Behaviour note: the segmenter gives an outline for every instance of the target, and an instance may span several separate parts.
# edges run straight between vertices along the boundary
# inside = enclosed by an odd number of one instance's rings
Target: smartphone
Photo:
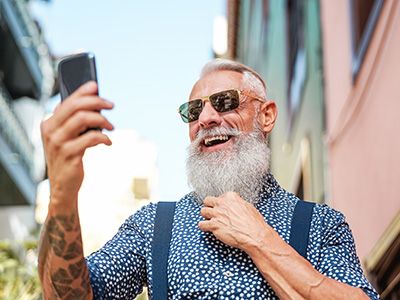
[[[58,67],[58,74],[59,84],[60,90],[61,100],[63,100],[73,93],[77,89],[86,82],[91,81],[95,81],[97,84],[97,75],[96,70],[95,57],[93,53],[88,52],[86,53],[80,53],[65,57],[59,62]]]

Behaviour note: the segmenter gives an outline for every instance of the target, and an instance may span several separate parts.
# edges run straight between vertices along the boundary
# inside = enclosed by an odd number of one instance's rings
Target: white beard
[[[188,156],[186,164],[189,185],[192,187],[200,203],[208,196],[212,196],[217,197],[229,191],[236,192],[245,200],[255,205],[259,200],[259,196],[263,185],[264,178],[269,169],[270,151],[267,141],[260,129],[256,127],[254,131],[250,133],[242,133],[236,129],[219,127],[210,129],[200,130],[197,137],[188,148]],[[229,149],[211,152],[201,152],[199,146],[204,137],[210,135],[231,135],[234,140],[232,145]]]

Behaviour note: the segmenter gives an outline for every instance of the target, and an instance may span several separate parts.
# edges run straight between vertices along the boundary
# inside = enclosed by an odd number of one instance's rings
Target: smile
[[[206,147],[210,147],[218,144],[222,144],[230,140],[231,136],[225,135],[216,135],[218,136],[214,136],[205,138],[203,142]]]

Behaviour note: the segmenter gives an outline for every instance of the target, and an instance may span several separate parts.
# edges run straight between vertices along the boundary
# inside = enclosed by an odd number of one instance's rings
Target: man
[[[288,244],[294,207],[299,199],[282,189],[269,172],[269,150],[266,139],[274,126],[277,115],[276,103],[267,99],[265,84],[259,75],[250,68],[230,60],[214,60],[205,66],[190,95],[191,101],[180,106],[181,117],[189,126],[190,145],[187,163],[188,179],[194,191],[177,202],[168,259],[168,299],[293,299],[379,299],[377,294],[363,275],[355,250],[353,238],[343,215],[324,205],[315,205],[313,212],[306,260]],[[112,108],[112,104],[95,95],[97,85],[90,83],[83,86],[57,108],[53,116],[42,124],[42,133],[46,154],[51,191],[48,217],[43,230],[39,258],[39,272],[46,298],[79,299],[132,299],[147,285],[153,294],[151,246],[153,238],[156,204],[150,204],[131,216],[121,227],[116,236],[101,249],[84,260],[77,206],[77,196],[83,178],[82,157],[86,148],[101,144],[111,145],[111,141],[103,132],[93,130],[81,135],[85,129],[97,127],[110,130],[114,127],[101,115],[95,111]]]

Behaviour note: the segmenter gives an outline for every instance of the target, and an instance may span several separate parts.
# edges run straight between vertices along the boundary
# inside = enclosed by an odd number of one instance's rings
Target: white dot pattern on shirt
[[[278,299],[274,292],[245,253],[239,250],[225,245],[219,241],[210,233],[204,233],[198,229],[198,222],[203,219],[200,215],[201,206],[197,203],[193,194],[189,194],[177,203],[174,219],[173,236],[171,241],[168,265],[169,299]],[[152,263],[151,252],[156,204],[150,204],[133,215],[123,224],[114,238],[107,243],[104,247],[87,258],[92,288],[96,299],[134,299],[135,295],[141,292],[143,285],[149,286],[150,295],[152,292]],[[310,239],[307,251],[307,258],[318,271],[332,278],[363,289],[371,299],[378,299],[376,292],[364,277],[356,254],[352,235],[343,215],[325,205],[315,205],[310,232]],[[267,174],[260,201],[256,206],[265,219],[287,243],[290,236],[290,224],[297,198],[280,187],[271,174]]]

